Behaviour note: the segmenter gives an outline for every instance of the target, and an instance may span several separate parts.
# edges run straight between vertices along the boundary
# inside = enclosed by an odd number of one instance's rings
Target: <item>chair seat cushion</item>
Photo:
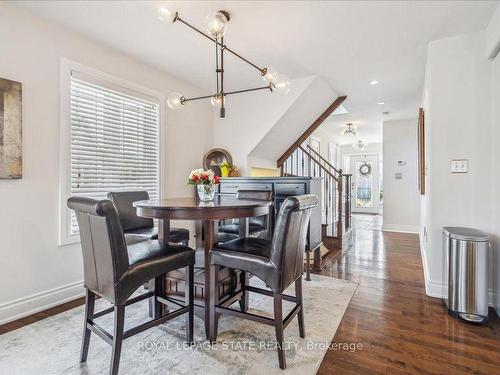
[[[141,238],[144,239],[158,239],[158,232],[156,228],[152,227],[145,227],[126,231],[125,236],[127,244],[139,242]],[[189,241],[189,230],[184,228],[170,228],[170,243],[179,243],[185,241]]]
[[[216,248],[218,250],[228,250],[236,252],[246,253],[252,255],[268,258],[269,259],[271,252],[272,242],[268,240],[256,238],[239,238],[234,240],[217,245]]]
[[[217,245],[211,252],[211,264],[232,268],[248,272],[254,275],[265,282],[267,286],[276,292],[282,292],[281,284],[281,280],[277,269],[270,259],[272,245],[272,241],[255,238],[240,238],[229,242]]]
[[[217,235],[217,242],[219,243],[223,243],[231,241],[235,239],[238,239],[239,237],[238,235],[230,233],[219,232]]]
[[[162,245],[158,240],[148,240],[129,245],[127,247],[129,262],[129,268],[120,279],[116,289],[119,294],[116,298],[118,303],[125,301],[135,290],[145,282],[175,269],[186,267],[194,263],[195,259],[195,251],[189,247],[177,244]]]
[[[239,233],[239,225],[237,224],[229,224],[225,225],[219,226],[218,231],[224,233],[236,234],[237,236]],[[249,234],[251,234],[262,231],[266,230],[266,227],[261,224],[254,222],[249,221]]]

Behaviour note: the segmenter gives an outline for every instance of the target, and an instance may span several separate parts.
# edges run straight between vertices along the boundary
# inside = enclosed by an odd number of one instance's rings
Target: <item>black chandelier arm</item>
[[[190,101],[193,101],[205,99],[211,98],[215,95],[211,94],[213,95],[208,95],[204,96],[189,98],[184,98],[184,97],[180,99],[180,102],[183,104]]]
[[[222,43],[208,35],[192,25],[185,21],[176,14],[175,18],[174,18],[173,22],[179,21],[193,30],[207,38],[221,47],[222,49],[227,51],[253,67],[258,70],[261,74],[265,74],[265,68],[261,68],[240,55]]]
[[[272,91],[272,89],[270,85],[266,86],[265,86],[247,89],[238,90],[229,92],[221,93],[221,95],[225,96],[242,93],[256,91],[267,89],[271,91]],[[189,98],[181,98],[181,103],[183,104],[190,101],[194,101],[199,100],[212,98],[214,95],[215,94],[209,95],[204,96]]]
[[[242,93],[255,91],[267,89],[271,91],[272,91],[272,89],[270,85],[265,86],[259,87],[254,88],[238,90],[237,91],[227,92],[223,94],[224,96],[236,94]]]

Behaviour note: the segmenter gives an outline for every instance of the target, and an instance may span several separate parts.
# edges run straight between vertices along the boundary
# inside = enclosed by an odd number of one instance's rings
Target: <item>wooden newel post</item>
[[[343,195],[343,178],[342,169],[339,169],[339,176],[337,181],[338,199],[337,212],[338,210],[337,232],[337,236],[339,240],[340,246],[342,246],[343,226],[343,217],[342,213],[343,209],[342,199]]]

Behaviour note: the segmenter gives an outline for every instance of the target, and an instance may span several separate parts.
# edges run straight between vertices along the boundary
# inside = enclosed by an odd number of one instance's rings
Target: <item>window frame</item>
[[[163,173],[165,150],[164,133],[165,96],[163,93],[81,64],[62,57],[60,63],[60,134],[59,197],[59,247],[80,242],[80,234],[71,234],[71,212],[67,207],[66,202],[71,193],[71,76],[73,72],[90,77],[92,81],[100,81],[106,87],[115,89],[126,94],[130,94],[149,98],[157,102],[159,107],[158,124],[158,147],[159,153],[158,158],[159,198],[163,196]]]

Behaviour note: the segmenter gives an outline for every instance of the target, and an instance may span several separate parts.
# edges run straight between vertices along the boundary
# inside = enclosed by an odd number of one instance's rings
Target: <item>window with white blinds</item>
[[[152,200],[159,197],[159,104],[143,95],[134,95],[134,91],[117,89],[112,85],[101,85],[90,79],[85,80],[73,73],[71,77],[70,102],[71,149],[70,168],[70,195],[103,198],[111,191],[147,190]],[[72,212],[68,235],[78,234],[78,225]]]

